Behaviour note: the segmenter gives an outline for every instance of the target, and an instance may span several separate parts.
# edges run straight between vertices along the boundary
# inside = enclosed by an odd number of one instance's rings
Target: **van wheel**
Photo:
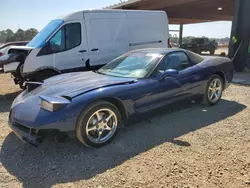
[[[121,116],[120,112],[114,104],[113,106],[113,104],[103,100],[100,100],[93,103],[83,110],[79,116],[78,119],[76,126],[76,136],[80,142],[87,146],[92,147],[100,147],[105,145],[112,141],[115,136],[117,132],[118,126],[121,125]]]
[[[31,81],[35,81],[40,82],[51,77],[58,75],[59,73],[53,70],[49,69],[47,70],[42,70],[37,72],[33,74],[31,79],[33,80]]]

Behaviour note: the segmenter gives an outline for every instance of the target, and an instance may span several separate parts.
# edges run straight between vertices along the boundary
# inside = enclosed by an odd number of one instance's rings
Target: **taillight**
[[[0,52],[0,57],[4,55],[4,54]]]

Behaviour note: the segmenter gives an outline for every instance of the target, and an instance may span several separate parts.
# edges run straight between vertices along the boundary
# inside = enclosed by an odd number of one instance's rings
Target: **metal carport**
[[[231,34],[231,38],[233,37],[237,39],[237,43],[235,40],[230,42],[229,49],[229,57],[233,57],[233,56],[240,45],[239,51],[234,61],[236,71],[242,71],[245,67],[247,61],[249,61],[249,56],[248,49],[250,49],[249,41],[250,37],[250,0],[131,0],[119,3],[106,8],[119,9],[126,9],[149,10],[163,10],[167,12],[169,19],[170,24],[180,24],[180,43],[182,39],[182,34],[183,24],[198,23],[204,22],[219,21],[233,21]]]

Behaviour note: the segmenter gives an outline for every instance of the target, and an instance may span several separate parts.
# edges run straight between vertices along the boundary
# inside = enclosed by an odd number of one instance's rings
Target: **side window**
[[[64,51],[69,50],[80,45],[81,43],[81,24],[79,23],[69,23],[71,24],[64,25],[49,41],[50,53],[56,53]]]
[[[60,52],[65,50],[65,30],[63,26],[49,41],[49,45],[51,53],[55,53]]]
[[[66,50],[68,50],[78,46],[81,44],[81,24],[79,23],[73,23],[65,25],[66,41]]]
[[[159,66],[158,72],[159,71],[161,73],[168,69],[175,69],[179,71],[183,70],[189,67],[190,66],[188,57],[187,56],[184,52],[175,52],[177,53],[172,53],[166,56],[163,60]]]
[[[205,59],[203,57],[190,51],[186,51],[186,52],[188,55],[191,61],[195,64],[197,64],[203,61]]]

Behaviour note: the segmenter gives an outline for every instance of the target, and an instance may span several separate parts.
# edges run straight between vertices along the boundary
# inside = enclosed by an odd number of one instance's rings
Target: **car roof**
[[[144,48],[146,49],[141,49],[132,51],[129,53],[155,53],[163,55],[167,55],[169,53],[174,52],[178,52],[180,51],[185,52],[186,50],[178,48]]]
[[[29,43],[29,41],[16,41],[12,42],[4,43],[4,44],[0,46],[0,49],[2,49],[8,46],[13,45],[27,45],[25,44]]]

